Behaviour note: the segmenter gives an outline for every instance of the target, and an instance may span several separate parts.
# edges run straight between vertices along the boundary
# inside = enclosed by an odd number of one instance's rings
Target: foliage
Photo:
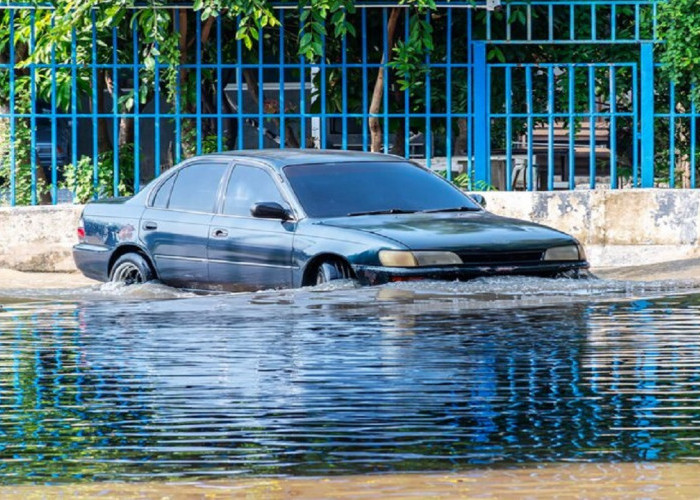
[[[113,193],[114,177],[115,170],[114,168],[113,153],[109,151],[98,155],[97,164],[89,156],[82,156],[76,165],[71,164],[64,166],[64,180],[60,183],[60,187],[71,190],[74,194],[74,202],[84,204],[91,200],[103,197],[108,197],[114,194],[124,196],[133,195],[133,181],[128,174],[119,178],[117,193]],[[133,165],[133,150],[120,151],[120,166],[127,172],[131,171],[128,167]]]
[[[684,88],[690,89],[691,97],[696,103],[700,103],[700,0],[674,0],[660,3],[658,10],[658,29],[659,37],[666,42],[660,55],[663,70],[675,83]]]

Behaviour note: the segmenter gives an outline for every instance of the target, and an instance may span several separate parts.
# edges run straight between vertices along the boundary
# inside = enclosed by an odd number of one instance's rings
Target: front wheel
[[[316,284],[318,285],[337,280],[348,279],[352,279],[353,275],[352,271],[348,265],[342,262],[336,261],[327,261],[320,264],[317,269],[316,280]]]
[[[120,257],[115,263],[110,274],[110,281],[127,285],[144,283],[154,279],[154,274],[146,260],[141,255],[134,253],[128,253]]]

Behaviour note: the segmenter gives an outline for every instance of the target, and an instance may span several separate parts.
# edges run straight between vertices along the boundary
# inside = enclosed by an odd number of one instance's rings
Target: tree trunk
[[[107,90],[112,98],[114,90],[110,84],[111,80],[107,71],[102,70],[98,78],[98,86],[97,90],[98,102],[98,113],[102,114],[107,112],[106,107],[105,90]],[[98,152],[101,153],[112,150],[113,146],[107,126],[107,120],[100,118],[98,121]]]
[[[402,8],[395,7],[391,11],[387,26],[387,45],[389,54],[383,54],[375,83],[369,110],[369,114],[376,114],[380,111],[383,95],[384,78],[385,78],[384,72],[385,56],[391,57],[391,51],[393,47],[395,30]],[[369,126],[371,137],[371,152],[380,152],[382,145],[382,128],[378,117],[369,117]]]
[[[466,155],[468,138],[467,135],[467,118],[458,118],[457,121],[458,133],[455,141],[455,145],[454,150],[456,155]]]
[[[252,100],[258,108],[265,103],[259,103],[259,87],[256,75],[251,69],[244,69],[243,75],[246,82],[247,88]],[[292,127],[289,123],[285,123],[285,146],[296,148],[298,148],[300,143]],[[278,132],[278,140],[280,140],[279,134],[280,126],[280,120],[276,118],[271,119],[277,128]],[[277,103],[277,108],[271,111],[282,113],[285,111],[279,109],[279,103]],[[264,123],[259,123],[258,126],[264,128]],[[240,110],[237,112],[241,113],[244,111]]]

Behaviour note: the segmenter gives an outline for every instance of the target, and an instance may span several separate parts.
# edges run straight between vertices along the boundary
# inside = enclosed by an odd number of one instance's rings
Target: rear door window
[[[188,166],[180,170],[174,183],[170,197],[168,208],[178,210],[210,213],[215,211],[219,186],[223,175],[226,171],[226,165],[222,163],[202,163]]]

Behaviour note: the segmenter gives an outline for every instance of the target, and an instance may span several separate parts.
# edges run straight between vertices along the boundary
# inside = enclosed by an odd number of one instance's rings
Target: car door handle
[[[157,223],[150,221],[146,221],[145,223],[144,221],[142,228],[145,230],[154,230],[158,228],[158,227]]]
[[[228,236],[228,231],[227,231],[224,229],[215,229],[213,232],[213,237],[219,238],[223,238]]]

